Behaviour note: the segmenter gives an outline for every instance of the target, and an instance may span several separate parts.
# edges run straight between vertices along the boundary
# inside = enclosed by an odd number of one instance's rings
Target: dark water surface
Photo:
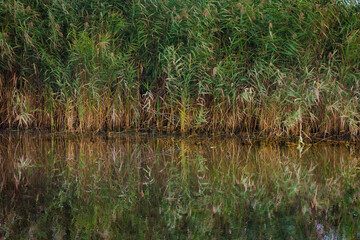
[[[10,133],[0,133],[0,239],[292,239],[355,239],[360,237],[360,162],[360,148],[356,146],[321,144],[307,145],[300,149],[294,144],[277,145],[271,144],[243,144],[238,138],[195,138],[140,136],[87,137]]]

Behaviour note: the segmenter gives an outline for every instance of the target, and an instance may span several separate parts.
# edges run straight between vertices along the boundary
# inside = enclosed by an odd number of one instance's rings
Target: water
[[[359,146],[322,144],[308,145],[301,149],[294,144],[277,145],[268,143],[246,144],[236,138],[175,137],[143,135],[126,136],[122,135],[89,137],[10,133],[0,133],[0,239],[196,239],[354,239],[360,237],[359,217],[360,211]]]

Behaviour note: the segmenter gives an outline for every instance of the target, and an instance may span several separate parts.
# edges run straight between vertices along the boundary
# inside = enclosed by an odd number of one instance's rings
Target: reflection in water
[[[102,137],[59,137],[47,135],[17,134],[4,134],[0,134],[0,210],[0,235],[10,239],[52,239],[61,239],[166,238],[220,238],[253,239],[285,238],[304,239],[313,238],[326,239],[357,238],[360,234],[359,222],[360,204],[359,165],[357,148],[335,145],[315,145],[304,148],[301,153],[295,146],[284,146],[264,144],[248,145],[235,138],[188,138],[136,136]]]

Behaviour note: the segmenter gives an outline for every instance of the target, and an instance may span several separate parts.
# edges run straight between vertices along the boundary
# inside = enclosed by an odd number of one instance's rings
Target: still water
[[[244,143],[239,138],[210,137],[186,137],[139,135],[94,136],[90,137],[24,133],[0,133],[0,239],[355,239],[360,237],[360,162],[360,147],[350,145],[318,144],[309,145],[299,148],[294,144]]]

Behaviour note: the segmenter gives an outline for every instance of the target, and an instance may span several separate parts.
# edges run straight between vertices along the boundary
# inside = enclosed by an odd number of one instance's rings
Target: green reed
[[[309,146],[299,151],[296,146],[244,145],[236,139],[195,139],[127,137],[104,139],[45,137],[20,136],[2,136],[1,155],[1,219],[0,234],[10,239],[85,238],[105,239],[120,238],[216,238],[256,239],[261,238],[287,238],[304,239],[325,237],[334,234],[338,237],[351,238],[359,237],[359,176],[358,147],[319,145]],[[3,146],[9,146],[6,152]]]
[[[202,132],[206,131],[249,134],[274,138],[297,136],[301,139],[311,139],[315,137],[343,136],[357,139],[359,135],[359,110],[358,106],[359,78],[359,5],[332,1],[281,0],[276,2],[264,0],[235,1],[231,0],[219,1],[206,0],[202,1],[145,0],[127,1],[84,1],[60,0],[37,2],[2,0],[0,4],[0,69],[0,123],[2,128],[45,128],[58,131],[64,130],[77,132],[150,128],[167,131],[180,131],[184,133]]]

